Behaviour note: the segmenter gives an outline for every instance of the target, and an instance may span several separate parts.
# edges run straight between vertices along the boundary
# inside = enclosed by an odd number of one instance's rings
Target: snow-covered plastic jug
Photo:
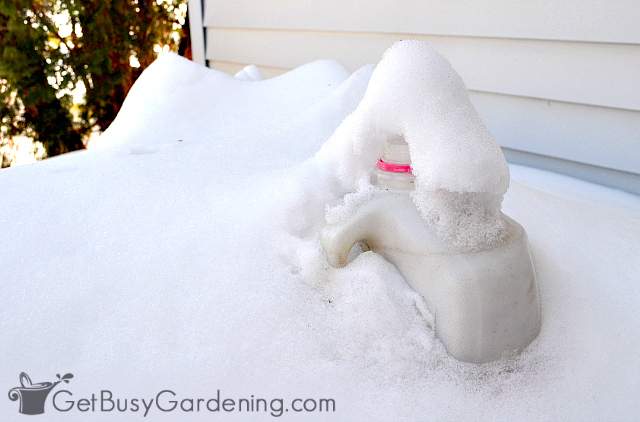
[[[321,240],[330,264],[336,267],[345,266],[352,247],[360,242],[395,265],[410,285],[423,296],[434,318],[436,333],[450,354],[459,360],[479,363],[491,361],[524,348],[536,337],[540,329],[540,308],[535,275],[529,252],[526,233],[518,223],[503,214],[505,233],[500,242],[485,249],[465,251],[440,238],[434,229],[425,222],[410,196],[414,186],[408,147],[401,139],[392,139],[387,142],[374,174],[374,184],[381,188],[380,192],[340,223],[329,225],[323,231]]]

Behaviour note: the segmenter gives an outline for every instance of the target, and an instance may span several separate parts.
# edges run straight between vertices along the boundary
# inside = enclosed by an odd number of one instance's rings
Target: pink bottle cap
[[[407,164],[398,164],[385,162],[383,159],[379,159],[377,163],[377,168],[381,170],[386,172],[399,173],[412,173],[411,165]]]

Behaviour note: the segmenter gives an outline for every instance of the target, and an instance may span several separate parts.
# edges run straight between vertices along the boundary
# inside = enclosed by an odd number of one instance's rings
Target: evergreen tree
[[[179,47],[184,21],[185,0],[0,0],[0,112],[1,138],[25,134],[42,143],[49,156],[83,148],[85,139],[92,130],[104,130],[116,116],[129,89],[144,68],[154,60],[158,46],[167,46],[174,51]],[[73,104],[71,92],[80,84],[87,90],[83,104]]]

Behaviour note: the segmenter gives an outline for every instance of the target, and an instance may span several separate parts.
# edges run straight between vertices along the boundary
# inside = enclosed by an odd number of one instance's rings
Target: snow
[[[639,414],[640,366],[640,198],[543,171],[510,165],[512,179],[502,209],[527,229],[540,287],[543,321],[541,334],[521,356],[484,365],[463,364],[448,356],[430,328],[433,324],[421,298],[409,288],[394,267],[372,252],[361,253],[344,269],[332,269],[326,263],[316,235],[328,218],[339,218],[342,193],[351,190],[343,208],[367,199],[366,183],[347,186],[335,176],[337,167],[315,154],[362,99],[374,69],[369,65],[351,75],[332,61],[313,62],[271,80],[242,81],[167,54],[145,71],[130,93],[118,118],[92,149],[0,172],[0,227],[5,241],[0,263],[3,284],[0,305],[0,376],[7,389],[16,385],[19,371],[27,371],[35,382],[52,380],[57,372],[73,372],[75,377],[67,388],[79,399],[107,387],[120,396],[148,397],[167,387],[184,396],[208,397],[220,388],[226,396],[334,397],[336,414],[285,414],[284,419],[354,420],[564,420],[569,421],[632,420]],[[152,420],[273,419],[267,415],[154,412]],[[486,175],[459,190],[499,192],[501,178]],[[102,415],[54,412],[49,401],[46,420],[85,420]],[[18,403],[3,400],[0,420],[14,420]],[[453,180],[422,172],[424,183],[446,184]],[[130,420],[143,415],[110,414],[113,419]]]
[[[257,66],[253,65],[246,66],[233,76],[237,79],[251,81],[256,81],[264,79],[261,72]]]
[[[386,139],[395,136],[401,136],[409,145],[418,191],[483,192],[501,195],[507,190],[509,179],[508,171],[503,154],[484,125],[469,99],[467,91],[461,78],[446,60],[425,42],[410,40],[397,43],[387,50],[372,75],[365,96],[354,112],[324,147],[320,156],[328,155],[344,167],[341,176],[347,180],[346,185],[351,188],[353,184],[348,181],[365,177],[380,156]]]
[[[372,75],[363,99],[353,113],[348,116],[319,152],[318,158],[325,167],[333,167],[345,190],[352,191],[360,179],[368,178],[370,171],[381,156],[386,141],[392,138],[401,138],[408,144],[416,183],[413,199],[425,220],[435,227],[441,238],[449,240],[461,250],[475,250],[492,246],[504,237],[506,226],[500,214],[501,200],[509,185],[509,173],[503,153],[485,126],[471,103],[464,83],[446,59],[439,54],[424,41],[406,40],[397,43],[387,50]]]

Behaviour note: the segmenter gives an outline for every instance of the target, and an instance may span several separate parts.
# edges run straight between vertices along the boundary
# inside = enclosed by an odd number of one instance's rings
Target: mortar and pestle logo
[[[20,386],[10,389],[8,393],[9,399],[12,401],[20,400],[19,413],[29,415],[35,415],[44,413],[44,407],[47,396],[55,386],[62,382],[67,383],[73,378],[73,374],[67,373],[62,376],[57,373],[57,381],[53,382],[43,382],[34,384],[29,376],[25,372],[21,372],[19,376]]]

